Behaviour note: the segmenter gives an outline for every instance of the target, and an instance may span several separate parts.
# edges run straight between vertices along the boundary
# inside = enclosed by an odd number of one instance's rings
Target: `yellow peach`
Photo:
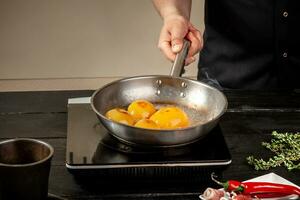
[[[128,125],[134,125],[134,120],[132,116],[125,110],[120,108],[114,108],[116,109],[112,109],[107,112],[106,112],[105,116],[109,119],[114,121]]]
[[[160,109],[156,112],[150,117],[150,120],[154,121],[157,125],[163,129],[169,129],[184,128],[188,126],[189,124],[189,120],[187,114],[181,109],[177,107],[173,106],[167,106],[169,107],[164,107]]]
[[[159,126],[153,121],[149,119],[142,119],[138,121],[135,125],[135,127],[149,129],[159,129]]]
[[[135,100],[129,105],[127,111],[128,109],[129,114],[133,117],[135,121],[137,121],[141,119],[148,118],[155,112],[156,112],[156,110],[153,104],[145,100]]]

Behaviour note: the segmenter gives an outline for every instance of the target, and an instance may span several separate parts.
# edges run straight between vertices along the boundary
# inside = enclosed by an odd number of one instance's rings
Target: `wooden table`
[[[59,195],[68,199],[170,199],[198,199],[198,196],[206,185],[196,184],[163,185],[157,184],[144,185],[142,184],[120,184],[116,181],[112,180],[110,184],[106,183],[101,184],[95,180],[91,179],[88,183],[79,181],[71,174],[67,170],[65,166],[66,137],[67,125],[67,98],[90,96],[93,91],[52,91],[50,92],[8,92],[0,93],[0,140],[18,137],[28,137],[41,139],[51,144],[55,149],[55,154],[52,163],[49,186],[49,192]],[[257,92],[251,91],[224,91],[228,98],[229,104],[228,112],[222,117],[220,124],[233,159],[232,163],[223,173],[224,179],[231,179],[244,180],[268,173],[273,172],[293,182],[300,186],[300,170],[296,171],[288,172],[285,168],[281,167],[268,171],[257,171],[247,164],[245,158],[249,155],[266,155],[267,151],[261,145],[261,141],[269,141],[272,130],[297,132],[300,131],[300,90],[292,91],[263,91]]]

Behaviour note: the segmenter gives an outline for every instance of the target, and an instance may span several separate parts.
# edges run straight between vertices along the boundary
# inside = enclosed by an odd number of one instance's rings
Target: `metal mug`
[[[51,161],[54,151],[53,147],[42,141],[34,139],[21,138],[0,141],[0,200],[14,200],[18,199],[27,200],[38,200],[47,199],[48,193],[48,184]]]

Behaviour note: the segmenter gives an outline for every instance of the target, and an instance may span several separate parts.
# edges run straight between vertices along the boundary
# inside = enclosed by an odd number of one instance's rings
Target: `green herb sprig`
[[[282,165],[286,167],[289,171],[296,169],[300,170],[300,133],[279,133],[273,130],[272,134],[273,138],[270,143],[266,142],[262,142],[262,146],[263,146],[273,152],[275,155],[266,161],[262,159],[258,159],[253,156],[251,156],[247,157],[248,164],[252,165],[254,166],[256,170],[268,170],[275,167],[282,166]]]

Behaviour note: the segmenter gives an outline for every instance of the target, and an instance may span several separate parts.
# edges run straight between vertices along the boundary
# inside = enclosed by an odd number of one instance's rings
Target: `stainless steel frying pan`
[[[223,115],[227,108],[227,100],[223,93],[215,88],[201,82],[195,80],[179,77],[181,75],[189,46],[189,42],[185,41],[183,49],[177,56],[173,65],[170,76],[159,76],[155,75],[131,77],[112,82],[94,92],[91,99],[91,105],[98,117],[100,121],[109,131],[113,136],[124,142],[135,145],[140,145],[156,147],[163,147],[178,146],[188,144],[203,138],[218,122],[219,118]],[[153,103],[158,107],[168,104],[176,105],[183,109],[187,114],[192,124],[186,128],[170,130],[157,130],[138,128],[112,121],[105,117],[105,113],[109,110],[118,107],[127,107],[133,101],[139,99],[144,99]]]

